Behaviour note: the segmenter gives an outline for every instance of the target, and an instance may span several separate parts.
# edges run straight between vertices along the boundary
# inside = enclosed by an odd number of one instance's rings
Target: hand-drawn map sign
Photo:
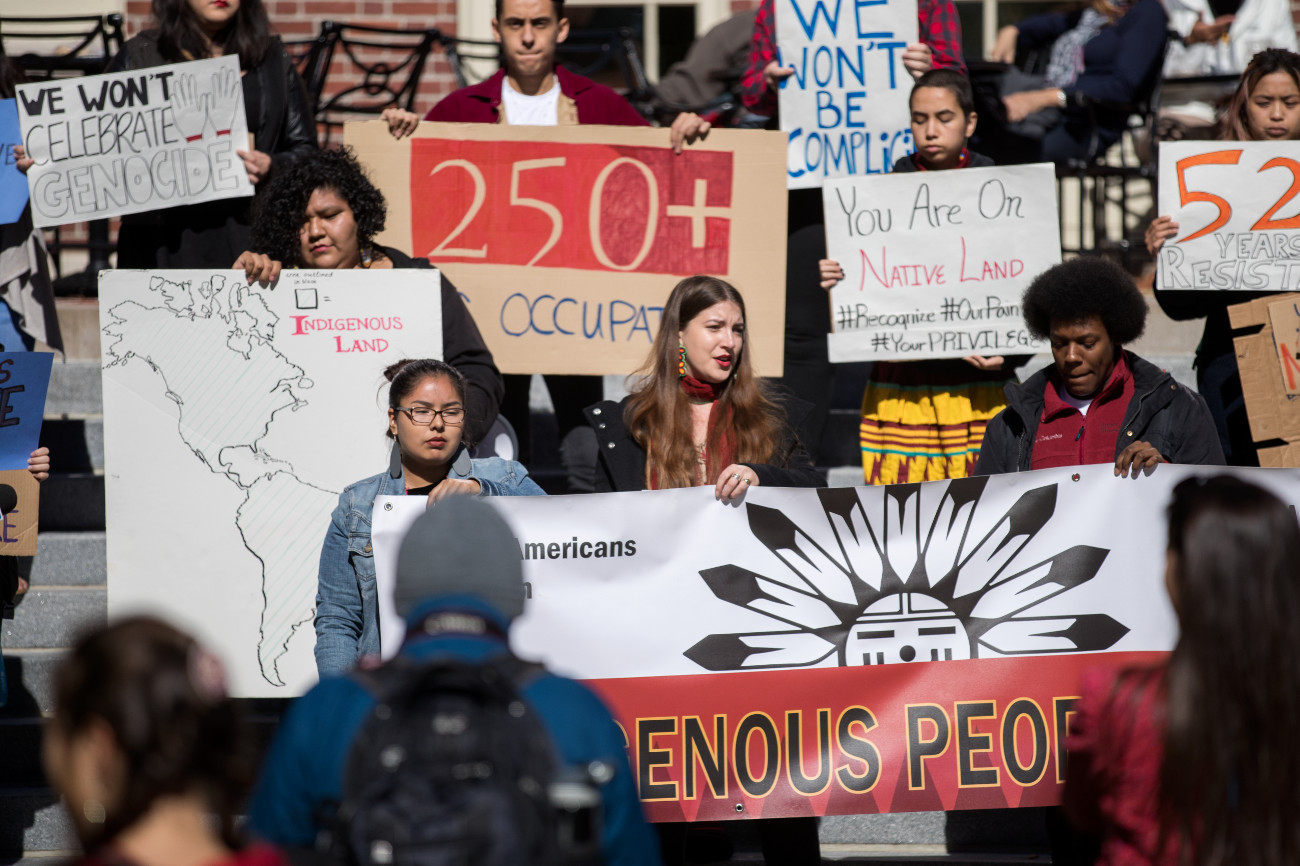
[[[41,227],[160,209],[182,204],[253,195],[253,189],[237,150],[247,150],[249,142],[238,58],[232,55],[140,70],[20,85],[17,89],[22,142],[35,164],[28,173],[34,224]]]
[[[1172,142],[1160,147],[1159,214],[1172,216],[1179,225],[1178,235],[1165,241],[1159,253],[1158,284],[1159,289],[1190,290],[1294,291],[1300,288],[1300,189],[1300,141],[1271,142]]]
[[[829,347],[831,361],[888,360],[1000,355],[1043,351],[1045,344],[1032,338],[1026,331],[1020,305],[1022,292],[1035,275],[1061,260],[1054,170],[1048,163],[1023,166],[896,174],[883,177],[830,180],[823,189],[828,254],[841,264],[846,277],[831,292],[832,324]]]
[[[913,82],[901,59],[906,45],[918,39],[917,0],[833,0],[775,0],[779,62],[795,72],[782,82],[779,94],[780,129],[788,134],[787,182],[790,189],[818,187],[827,178],[890,172],[896,159],[912,150],[908,101]]]
[[[472,124],[421,124],[414,137],[395,142],[383,123],[346,124],[345,142],[354,147],[388,202],[388,225],[380,241],[437,263],[462,293],[500,368],[505,372],[628,374],[642,363],[657,331],[664,301],[679,278],[702,272],[732,281],[745,297],[750,357],[762,375],[778,375],[782,368],[784,316],[785,189],[781,169],[784,145],[778,133],[716,131],[676,156],[668,145],[668,130],[615,127],[518,127]]]

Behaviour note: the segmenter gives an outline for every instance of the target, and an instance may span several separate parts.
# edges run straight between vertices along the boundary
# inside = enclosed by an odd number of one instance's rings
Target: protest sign
[[[100,280],[109,604],[110,616],[139,610],[158,613],[188,629],[227,658],[236,694],[259,697],[295,695],[315,680],[313,616],[321,544],[342,488],[388,467],[386,366],[400,359],[442,356],[441,290],[436,270],[285,270],[274,289],[247,284],[242,271],[105,271]],[[169,507],[181,495],[185,507]]]
[[[1117,479],[1110,464],[920,484],[812,490],[756,488],[738,505],[721,508],[708,489],[555,497],[503,497],[492,501],[510,524],[521,555],[527,602],[510,635],[517,653],[587,682],[607,700],[628,738],[629,753],[647,814],[658,821],[1041,806],[1059,802],[1064,774],[1063,745],[1083,668],[1158,659],[1176,641],[1177,625],[1165,592],[1165,510],[1175,484],[1207,469],[1162,464],[1150,477]],[[401,536],[425,506],[406,497],[380,497],[373,510],[373,544],[378,585],[391,584]],[[1232,470],[1291,502],[1300,501],[1300,475],[1290,470]]]
[[[37,549],[39,502],[39,484],[27,469],[0,470],[0,501],[8,500],[14,502],[14,507],[0,518],[0,556],[35,556]]]
[[[46,396],[54,355],[48,352],[0,352],[0,470],[26,469],[30,453],[37,448],[42,424]]]
[[[17,159],[14,148],[22,143],[16,103],[14,99],[0,100],[0,225],[10,224],[18,220],[28,200],[27,180],[17,168]]]
[[[1170,142],[1161,145],[1158,213],[1171,216],[1179,225],[1178,235],[1165,241],[1158,256],[1158,289],[1188,290],[1293,291],[1300,288],[1300,202],[1293,201],[1300,188],[1300,142],[1290,141],[1252,142]]]
[[[832,323],[829,347],[831,361],[900,360],[1044,352],[1046,343],[1032,338],[1026,329],[1020,305],[1022,292],[1034,277],[1061,259],[1055,176],[1051,164],[893,174],[882,177],[830,180],[823,189],[828,255],[841,264],[846,277],[831,291]]]
[[[677,156],[669,146],[669,130],[602,126],[524,127],[481,124],[421,124],[413,137],[395,141],[382,122],[345,124],[345,142],[353,147],[388,201],[388,223],[379,241],[435,263],[460,290],[501,371],[509,373],[629,374],[644,361],[659,325],[663,302],[681,277],[699,273],[716,275],[733,283],[747,300],[746,343],[759,375],[779,375],[783,365],[786,195],[780,169],[784,145],[776,132],[716,130]]]
[[[901,61],[905,47],[918,39],[918,5],[916,0],[854,0],[850,2],[819,0],[775,0],[778,63],[795,71],[779,85],[779,128],[788,134],[787,183],[790,189],[819,187],[826,178],[885,173],[890,171],[895,161],[913,150],[908,101],[914,80]]]
[[[1290,398],[1300,391],[1300,295],[1289,293],[1267,296],[1227,307],[1229,322],[1234,331],[1247,331],[1233,340],[1251,438],[1255,444],[1260,464],[1267,467],[1300,467],[1300,402]]]
[[[140,70],[26,84],[17,86],[19,117],[26,154],[36,162],[27,174],[35,226],[47,227],[89,219],[151,211],[183,204],[253,195],[253,188],[237,150],[248,150],[249,142],[238,57],[232,55]]]

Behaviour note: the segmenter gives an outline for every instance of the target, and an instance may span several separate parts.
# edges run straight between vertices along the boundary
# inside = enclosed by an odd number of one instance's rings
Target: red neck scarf
[[[679,380],[679,384],[687,396],[698,402],[716,402],[727,382],[717,384],[705,383],[689,375],[682,375]]]

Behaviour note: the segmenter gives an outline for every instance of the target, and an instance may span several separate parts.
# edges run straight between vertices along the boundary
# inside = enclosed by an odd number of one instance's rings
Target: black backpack
[[[376,698],[376,705],[355,738],[346,764],[341,801],[331,831],[321,838],[317,851],[358,866],[554,866],[600,862],[600,793],[591,782],[601,769],[585,774],[564,771],[541,719],[519,695],[543,670],[508,654],[477,664],[446,658],[423,664],[401,655],[377,669],[351,674]]]

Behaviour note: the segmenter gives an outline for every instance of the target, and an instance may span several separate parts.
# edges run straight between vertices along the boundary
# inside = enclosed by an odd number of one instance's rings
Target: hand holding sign
[[[207,95],[199,92],[196,76],[192,75],[177,76],[172,88],[171,102],[176,125],[188,143],[202,138],[203,131],[207,121]]]
[[[218,135],[228,135],[234,125],[236,112],[242,110],[242,84],[240,75],[234,69],[226,68],[213,73],[211,94],[212,106],[212,117]]]

